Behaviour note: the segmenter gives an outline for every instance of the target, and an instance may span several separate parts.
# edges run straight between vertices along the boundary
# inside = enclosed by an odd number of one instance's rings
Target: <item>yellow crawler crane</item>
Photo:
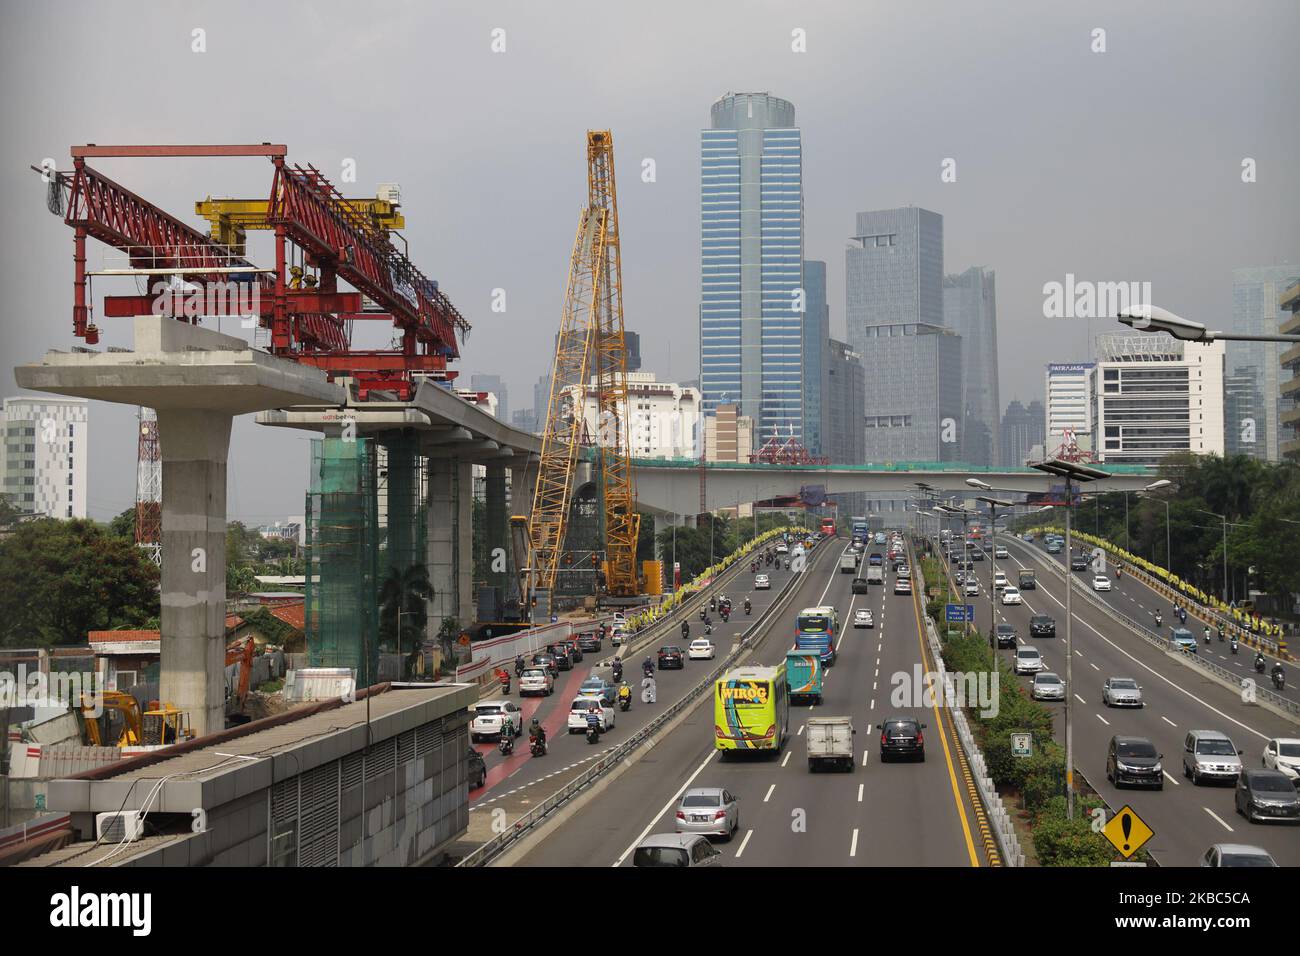
[[[527,531],[529,556],[520,565],[525,601],[552,592],[563,546],[576,469],[585,432],[583,407],[589,381],[594,385],[598,402],[596,449],[606,545],[606,581],[609,595],[626,597],[638,594],[635,556],[639,526],[628,454],[626,360],[612,135],[606,130],[587,133],[588,204],[581,212],[573,246],[555,358],[531,518],[511,518],[517,538]],[[523,548],[516,544],[518,562]]]

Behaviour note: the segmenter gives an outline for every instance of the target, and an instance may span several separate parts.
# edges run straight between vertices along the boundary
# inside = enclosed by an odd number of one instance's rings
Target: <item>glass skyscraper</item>
[[[700,383],[705,414],[713,414],[719,404],[738,403],[741,414],[755,419],[757,445],[776,434],[804,437],[803,335],[805,311],[799,311],[799,290],[803,288],[803,226],[801,140],[792,103],[765,93],[728,93],[711,106],[711,127],[701,131],[701,238]]]
[[[1239,452],[1270,461],[1280,461],[1280,399],[1281,355],[1287,348],[1280,342],[1228,342],[1227,363],[1239,376],[1246,369],[1253,369],[1257,387],[1262,395],[1260,420],[1254,423],[1254,442],[1236,441]],[[1300,277],[1300,267],[1291,265],[1234,269],[1233,275],[1233,331],[1246,334],[1277,334],[1281,324],[1291,316],[1280,307],[1281,294]],[[1227,429],[1236,431],[1239,436],[1250,431],[1239,421],[1224,423]]]
[[[944,324],[962,337],[963,395],[964,418],[961,423],[961,459],[969,464],[990,466],[999,463],[998,447],[1000,438],[995,286],[994,271],[975,266],[960,274],[948,275],[943,282]]]
[[[829,303],[827,297],[826,262],[807,260],[803,264],[803,276],[806,308],[803,326],[803,380],[804,414],[803,443],[813,455],[829,455],[833,443],[830,436],[830,413],[827,407],[833,397],[828,394],[830,353]]]

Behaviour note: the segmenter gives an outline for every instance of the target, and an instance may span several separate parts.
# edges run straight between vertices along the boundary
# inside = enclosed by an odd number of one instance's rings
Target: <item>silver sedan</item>
[[[1054,673],[1043,672],[1035,675],[1031,688],[1031,697],[1036,700],[1065,700],[1065,685],[1061,678]]]
[[[715,835],[730,839],[739,828],[739,811],[737,799],[727,789],[714,787],[688,789],[682,797],[676,809],[676,832]]]
[[[1102,701],[1105,706],[1112,707],[1143,707],[1144,703],[1140,687],[1133,678],[1111,677],[1104,681],[1102,689]]]

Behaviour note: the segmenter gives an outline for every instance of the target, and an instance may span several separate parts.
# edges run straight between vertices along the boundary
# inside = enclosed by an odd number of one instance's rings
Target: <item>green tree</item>
[[[404,667],[408,671],[418,656],[424,639],[428,621],[426,604],[434,595],[427,568],[424,564],[418,563],[403,569],[392,567],[381,586],[379,595],[380,607],[379,632],[381,646],[386,644],[394,649],[405,648],[409,650]]]
[[[159,571],[131,541],[114,536],[94,521],[44,519],[20,524],[0,545],[0,643],[5,646],[47,646],[61,644],[84,644],[89,630],[127,627],[141,628],[160,615]]]
[[[130,540],[134,543],[135,535],[136,509],[134,505],[119,513],[109,522],[108,531],[113,536]]]

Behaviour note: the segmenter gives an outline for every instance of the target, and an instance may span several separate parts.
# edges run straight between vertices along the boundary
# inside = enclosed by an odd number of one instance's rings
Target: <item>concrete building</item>
[[[739,406],[732,404],[718,406],[716,413],[703,417],[704,447],[704,460],[712,462],[747,462],[755,449],[755,425],[752,418],[739,414]]]
[[[801,137],[792,103],[766,93],[728,93],[712,105],[710,128],[701,130],[701,232],[700,375],[705,415],[714,413],[721,404],[738,403],[741,415],[755,420],[759,441],[774,434],[802,436],[804,424],[803,335],[805,312],[799,310],[799,291],[804,288]]]
[[[1232,331],[1252,335],[1276,334],[1291,314],[1281,304],[1285,291],[1300,279],[1300,267],[1293,265],[1238,268],[1233,271],[1233,316]],[[1228,342],[1227,366],[1235,370],[1247,367],[1256,369],[1258,386],[1264,398],[1261,420],[1256,427],[1257,442],[1247,452],[1260,459],[1279,461],[1281,433],[1279,416],[1282,410],[1280,384],[1284,344],[1273,342]]]
[[[85,518],[87,514],[88,404],[85,399],[44,397],[13,397],[4,400],[4,439],[0,470],[3,480],[0,490],[17,510],[60,519]]]
[[[829,455],[827,411],[829,381],[828,365],[831,360],[830,321],[825,262],[809,260],[803,263],[805,299],[805,311],[803,327],[803,354],[804,412],[803,443],[813,456]]]
[[[1284,458],[1300,462],[1300,345],[1292,345],[1282,353],[1280,359],[1283,371],[1279,389],[1281,399],[1279,419],[1282,427],[1282,438],[1279,451]],[[1290,286],[1283,294],[1279,305],[1289,315],[1279,329],[1284,334],[1300,334],[1300,281]]]
[[[1169,453],[1224,454],[1224,341],[1204,344],[1184,342],[1164,333],[1107,333],[1096,337],[1098,380],[1096,434],[1100,437],[1099,458],[1106,463],[1155,465]]]
[[[826,370],[828,384],[823,417],[826,438],[824,454],[835,464],[860,464],[865,462],[865,436],[862,411],[865,400],[865,375],[860,356],[844,342],[829,340],[829,360]]]
[[[1018,400],[1012,400],[1008,405],[1000,423],[999,449],[1000,457],[999,464],[1003,467],[1022,467],[1031,457],[1033,449],[1045,445],[1045,411],[1041,402],[1033,401],[1027,407]]]
[[[946,276],[943,283],[944,324],[959,334],[962,340],[963,407],[961,460],[971,464],[990,466],[999,462],[1000,403],[998,389],[998,354],[996,320],[995,276],[992,270],[974,266],[962,273]]]
[[[962,340],[955,332],[940,325],[910,324],[869,325],[861,331],[866,347],[861,354],[865,373],[865,457],[868,462],[909,461],[957,461],[961,458],[962,388]]]
[[[865,330],[871,326],[925,324],[941,327],[944,323],[943,286],[943,219],[938,214],[915,206],[857,213],[856,233],[851,240],[859,245],[846,249],[846,309],[849,346],[864,357],[869,379],[873,373],[875,362],[869,351]]]
[[[629,372],[627,427],[622,438],[624,444],[636,458],[699,458],[700,391],[674,383],[658,382],[653,372]],[[595,440],[599,434],[599,408],[594,386],[588,386],[583,397],[583,406],[588,432]]]
[[[1094,449],[1094,425],[1096,413],[1096,362],[1079,363],[1053,363],[1048,365],[1045,374],[1045,403],[1046,445],[1049,453],[1061,443],[1067,429],[1072,429],[1079,447],[1084,450]]]
[[[532,409],[517,409],[512,414],[510,422],[513,427],[522,431],[533,433],[539,432],[539,422],[537,412]]]

